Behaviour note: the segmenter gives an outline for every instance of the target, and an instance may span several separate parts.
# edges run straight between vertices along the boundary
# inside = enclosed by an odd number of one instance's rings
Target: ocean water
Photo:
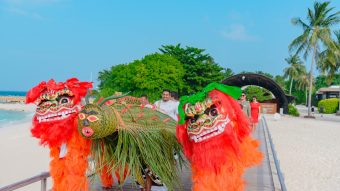
[[[0,110],[0,128],[5,127],[9,125],[26,121],[28,121],[32,118],[33,114],[30,112],[15,111],[5,110]]]
[[[28,92],[24,91],[1,91],[0,89],[0,96],[26,96],[26,93]]]
[[[5,110],[0,110],[0,128],[5,127],[9,125],[14,123],[18,123],[26,121],[28,121],[32,118],[33,114],[30,112],[15,111]],[[24,91],[0,91],[0,96],[26,96],[26,92]]]

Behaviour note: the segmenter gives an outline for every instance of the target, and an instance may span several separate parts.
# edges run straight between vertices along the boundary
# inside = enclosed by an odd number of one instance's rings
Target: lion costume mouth
[[[230,120],[228,116],[226,116],[225,119],[221,120],[218,121],[217,124],[212,127],[205,129],[201,130],[199,134],[195,134],[191,133],[189,135],[190,139],[194,141],[196,143],[201,142],[203,141],[211,138],[221,134],[224,132],[225,128],[230,122]]]
[[[36,114],[36,119],[39,123],[46,122],[50,122],[62,120],[66,119],[72,115],[72,114],[77,113],[80,111],[81,107],[80,105],[77,105],[72,108],[63,108],[58,111],[55,112],[51,111],[46,112],[43,114]]]
[[[81,131],[82,133],[85,137],[90,137],[94,134],[94,130],[92,128],[88,127],[84,127],[84,129],[83,127]]]

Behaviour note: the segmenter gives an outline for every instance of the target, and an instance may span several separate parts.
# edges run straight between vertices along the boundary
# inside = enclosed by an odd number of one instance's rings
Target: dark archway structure
[[[222,83],[227,85],[234,86],[242,87],[248,85],[254,85],[262,87],[268,90],[273,93],[278,102],[278,113],[280,108],[283,108],[283,111],[286,115],[288,112],[288,103],[292,100],[292,96],[287,96],[279,85],[273,80],[272,79],[262,75],[253,73],[241,73],[243,74],[239,74],[229,77],[222,81]]]

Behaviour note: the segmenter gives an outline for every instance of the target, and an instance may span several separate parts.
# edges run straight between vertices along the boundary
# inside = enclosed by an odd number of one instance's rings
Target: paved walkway
[[[258,128],[254,131],[253,136],[261,142],[260,146],[260,150],[264,153],[264,159],[261,165],[247,170],[244,176],[246,180],[246,191],[274,191],[281,190],[279,179],[277,175],[276,168],[273,157],[273,152],[271,149],[268,133],[265,127],[265,123],[264,119],[261,119]],[[189,168],[185,168],[181,173],[181,179],[183,186],[183,191],[190,191],[192,182],[191,181],[191,173]],[[135,191],[139,190],[135,183],[129,178],[121,190],[127,191]],[[93,191],[103,191],[100,187],[98,182],[94,187]],[[120,189],[116,187],[111,189],[106,189],[106,191],[113,191],[120,190]]]

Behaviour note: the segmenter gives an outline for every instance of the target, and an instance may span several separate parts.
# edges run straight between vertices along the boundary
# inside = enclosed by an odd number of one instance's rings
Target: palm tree
[[[317,63],[317,67],[323,74],[327,76],[327,82],[329,83],[331,82],[333,78],[335,73],[340,69],[340,30],[334,32],[336,39],[334,40],[335,46],[336,44],[335,49],[330,47],[325,50],[319,54],[319,58]]]
[[[307,101],[308,101],[307,92],[309,84],[310,74],[311,73],[307,73],[307,71],[304,65],[303,64],[301,72],[297,79],[296,78],[297,83],[296,86],[297,84],[297,89],[299,90],[303,90],[305,91],[306,105],[308,104]]]
[[[299,36],[293,40],[289,46],[289,51],[296,51],[295,55],[303,52],[305,60],[312,50],[312,57],[310,71],[309,93],[308,106],[308,116],[311,116],[311,104],[313,81],[313,73],[314,63],[320,50],[320,45],[322,44],[326,46],[326,47],[335,48],[335,45],[331,38],[330,27],[340,22],[339,12],[332,14],[329,13],[335,8],[334,7],[328,8],[330,2],[322,2],[324,3],[315,2],[313,9],[308,9],[307,17],[308,23],[303,22],[300,18],[293,18],[292,21],[293,25],[301,26],[303,29],[303,33]]]
[[[290,56],[290,57],[285,59],[286,61],[290,66],[284,69],[284,77],[290,79],[290,87],[289,94],[291,95],[293,83],[293,79],[294,81],[300,74],[302,69],[303,63],[299,57],[297,56],[299,55],[293,55],[295,56]]]
[[[326,80],[329,84],[332,82],[334,75],[340,68],[340,30],[334,32],[335,36],[336,37],[334,41],[335,45],[335,49],[331,47],[329,47],[324,51],[320,53],[318,63],[317,61],[317,66],[325,76],[327,76]],[[340,88],[339,90],[339,109],[337,114],[339,114],[340,116]]]

